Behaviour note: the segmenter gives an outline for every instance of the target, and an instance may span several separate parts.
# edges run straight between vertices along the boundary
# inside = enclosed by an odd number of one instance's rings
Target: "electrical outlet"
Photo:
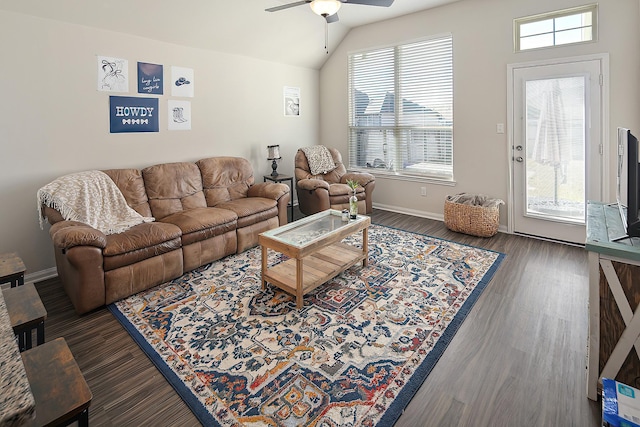
[[[427,187],[421,187],[420,190],[421,192],[421,196],[425,196],[427,195],[426,188]]]
[[[505,130],[504,125],[503,123],[498,123],[496,126],[496,133],[499,134],[504,134]]]

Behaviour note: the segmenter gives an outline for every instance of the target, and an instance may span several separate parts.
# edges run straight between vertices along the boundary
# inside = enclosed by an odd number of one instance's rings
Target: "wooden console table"
[[[587,231],[586,248],[589,252],[589,329],[587,363],[587,398],[597,401],[598,387],[603,377],[614,379],[637,388],[640,377],[640,238],[625,239],[618,241],[612,241],[625,234],[617,205],[610,205],[594,202],[587,202]]]

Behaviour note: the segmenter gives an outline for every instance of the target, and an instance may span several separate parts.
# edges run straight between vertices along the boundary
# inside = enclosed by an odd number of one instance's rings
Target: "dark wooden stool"
[[[26,269],[23,262],[16,253],[6,253],[4,254],[0,254],[0,284],[11,283],[11,287],[20,286],[24,284],[24,273]]]
[[[18,337],[18,344],[21,352],[31,348],[32,346],[32,331],[36,329],[36,345],[44,344],[45,340],[44,333],[44,322],[47,316],[47,312],[42,303],[37,291],[32,283],[4,290],[3,295],[12,328],[14,332]]]
[[[88,426],[88,411],[92,398],[92,394],[64,338],[58,338],[54,340],[21,353],[27,377],[36,403],[35,409],[36,417],[25,426],[65,426],[77,421],[79,427]]]

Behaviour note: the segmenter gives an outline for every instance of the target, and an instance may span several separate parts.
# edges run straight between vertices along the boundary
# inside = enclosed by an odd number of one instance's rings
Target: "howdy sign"
[[[110,133],[137,132],[159,132],[158,107],[158,98],[144,98],[130,97],[110,96]]]

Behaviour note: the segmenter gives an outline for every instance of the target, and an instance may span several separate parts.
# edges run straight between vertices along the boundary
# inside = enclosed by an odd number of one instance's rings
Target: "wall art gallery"
[[[143,95],[164,95],[164,86],[165,78],[163,65],[145,62],[137,62],[137,76],[136,91],[143,96],[109,96],[109,129],[111,133],[159,132],[160,111],[159,110],[159,97],[148,97]],[[129,63],[128,59],[97,55],[97,91],[106,92],[129,93]],[[167,104],[167,130],[191,130],[191,101],[168,99]],[[171,86],[171,96],[190,98],[194,97],[194,70],[190,68],[171,66],[170,82]]]

